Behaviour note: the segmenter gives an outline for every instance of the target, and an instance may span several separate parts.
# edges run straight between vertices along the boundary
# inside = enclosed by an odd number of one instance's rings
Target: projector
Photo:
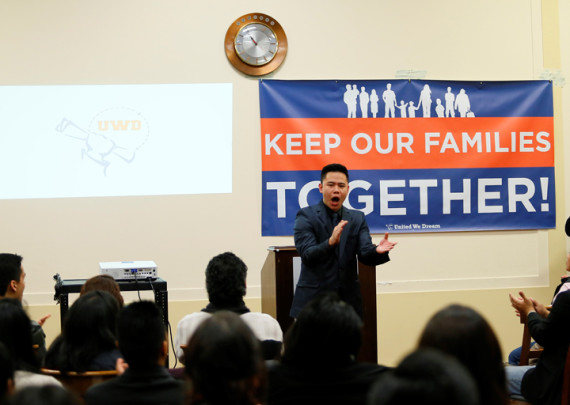
[[[100,270],[100,274],[106,274],[111,276],[116,280],[138,280],[140,279],[145,280],[149,278],[153,280],[157,278],[157,267],[154,261],[125,261],[121,262],[99,262]]]

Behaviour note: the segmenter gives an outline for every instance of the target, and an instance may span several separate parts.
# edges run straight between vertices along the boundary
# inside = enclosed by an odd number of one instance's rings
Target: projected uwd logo
[[[101,120],[97,122],[99,131],[127,131],[129,130],[138,131],[142,129],[142,120]]]
[[[143,116],[135,110],[125,107],[118,107],[105,110],[97,114],[91,121],[86,129],[67,118],[63,118],[56,130],[72,138],[81,140],[81,154],[82,158],[86,157],[102,167],[106,176],[107,170],[112,164],[121,162],[129,164],[135,160],[137,151],[147,142],[149,135],[149,126]]]

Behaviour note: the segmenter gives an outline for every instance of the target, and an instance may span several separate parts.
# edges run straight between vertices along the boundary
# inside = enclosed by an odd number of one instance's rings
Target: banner
[[[261,80],[260,87],[262,166],[262,236],[292,235],[295,216],[300,208],[317,203],[322,197],[318,189],[321,168],[330,163],[343,163],[349,170],[349,194],[344,205],[365,213],[371,233],[398,233],[555,228],[554,144],[552,86],[549,81],[485,82],[406,80],[343,81],[295,81]]]

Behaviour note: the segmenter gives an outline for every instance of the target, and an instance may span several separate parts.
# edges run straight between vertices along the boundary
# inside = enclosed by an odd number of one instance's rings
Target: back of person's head
[[[81,405],[82,402],[72,393],[63,387],[54,385],[46,385],[44,386],[30,386],[17,391],[8,401],[8,405],[34,405],[38,404],[45,405]]]
[[[152,301],[136,301],[124,307],[119,314],[117,327],[119,347],[124,359],[128,363],[129,368],[138,369],[146,369],[158,365],[166,354],[166,330],[163,318],[162,312],[158,306]]]
[[[64,322],[62,334],[63,341],[62,350],[58,355],[66,357],[61,362],[61,368],[67,371],[88,371],[93,360],[102,352],[110,350],[116,347],[116,325],[119,308],[117,300],[108,292],[95,290],[82,295],[77,299],[69,309]]]
[[[16,254],[2,253],[0,256],[0,297],[3,297],[6,293],[9,286],[12,280],[19,281],[21,273],[22,257]]]
[[[210,302],[218,308],[230,308],[241,304],[246,293],[246,287],[247,267],[241,259],[231,252],[226,252],[216,256],[210,260],[205,271],[206,277],[206,287]]]
[[[34,352],[32,340],[31,325],[30,320],[23,308],[19,300],[11,298],[0,299],[0,340],[6,347],[11,355],[15,370],[26,370],[35,371],[38,366],[37,360]]]
[[[189,340],[186,350],[186,372],[192,383],[193,388],[192,401],[197,402],[202,400],[210,405],[249,405],[263,403],[266,385],[265,366],[261,352],[260,343],[251,330],[237,314],[227,311],[218,311],[200,325]]]
[[[10,354],[8,350],[4,344],[0,341],[0,404],[4,404],[6,399],[11,393],[13,388],[14,374],[14,368]]]
[[[124,305],[124,299],[120,291],[120,287],[113,277],[107,274],[102,274],[89,278],[84,284],[81,289],[80,296],[88,292],[93,291],[106,291],[112,294],[118,302],[121,309]]]
[[[344,165],[336,163],[332,163],[327,165],[322,168],[321,173],[321,183],[323,182],[329,172],[339,172],[345,174],[347,181],[349,180],[349,176],[347,168]]]
[[[506,391],[506,380],[501,349],[497,337],[488,323],[478,312],[471,308],[455,304],[446,307],[436,313],[428,322],[419,339],[419,348],[432,348],[440,350],[454,356],[470,371],[478,386],[480,399],[480,403],[485,405],[504,404],[508,402],[508,397]]]
[[[476,385],[472,377],[465,367],[457,360],[451,356],[435,350],[426,349],[416,351],[405,357],[395,369],[383,373],[374,384],[369,392],[367,405],[393,405],[412,404],[435,405],[478,405],[478,394]]]
[[[298,317],[286,334],[284,341],[283,363],[320,367],[324,365],[339,366],[349,364],[355,360],[362,342],[362,321],[352,306],[341,300],[336,293],[325,293],[320,295],[307,304],[300,313]]]

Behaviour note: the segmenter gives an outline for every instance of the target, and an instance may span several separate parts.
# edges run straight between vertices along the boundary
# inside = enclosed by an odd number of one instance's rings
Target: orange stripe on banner
[[[333,162],[343,163],[352,170],[383,169],[528,167],[550,167],[554,165],[553,117],[475,117],[471,118],[379,118],[355,119],[339,118],[329,119],[261,119],[262,151],[262,171],[310,170],[320,170],[323,165]]]

